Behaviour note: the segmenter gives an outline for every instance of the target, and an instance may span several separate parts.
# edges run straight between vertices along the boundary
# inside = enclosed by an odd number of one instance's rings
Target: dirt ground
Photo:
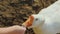
[[[0,27],[7,27],[15,25],[18,25],[22,26],[20,25],[28,19],[28,15],[29,16],[32,14],[36,14],[42,9],[47,7],[56,1],[58,0],[0,0]],[[27,29],[25,33],[26,34],[35,34],[33,30],[31,29]]]

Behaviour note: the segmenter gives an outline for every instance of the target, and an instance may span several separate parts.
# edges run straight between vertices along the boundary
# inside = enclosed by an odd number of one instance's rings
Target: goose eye
[[[36,18],[36,22],[38,19],[39,18]]]

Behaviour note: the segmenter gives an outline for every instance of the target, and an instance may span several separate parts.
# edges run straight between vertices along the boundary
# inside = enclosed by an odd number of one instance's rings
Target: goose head
[[[34,14],[30,16],[29,17],[22,25],[29,28],[38,27],[43,21],[42,17],[39,16],[41,15],[35,14]]]

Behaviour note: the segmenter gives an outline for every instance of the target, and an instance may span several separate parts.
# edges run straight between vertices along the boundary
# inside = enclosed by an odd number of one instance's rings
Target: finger
[[[21,26],[15,26],[17,32],[18,30],[18,33],[23,34],[25,33],[26,29],[25,27]]]

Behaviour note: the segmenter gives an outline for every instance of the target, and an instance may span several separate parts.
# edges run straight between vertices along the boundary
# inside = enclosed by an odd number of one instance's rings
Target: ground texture
[[[32,14],[37,14],[41,9],[45,8],[50,5],[56,1],[58,0],[0,0],[0,27],[7,27],[15,25],[20,25],[20,27],[22,23],[28,19],[28,15],[29,16]],[[35,34],[33,30],[31,29],[27,29],[25,34]]]

